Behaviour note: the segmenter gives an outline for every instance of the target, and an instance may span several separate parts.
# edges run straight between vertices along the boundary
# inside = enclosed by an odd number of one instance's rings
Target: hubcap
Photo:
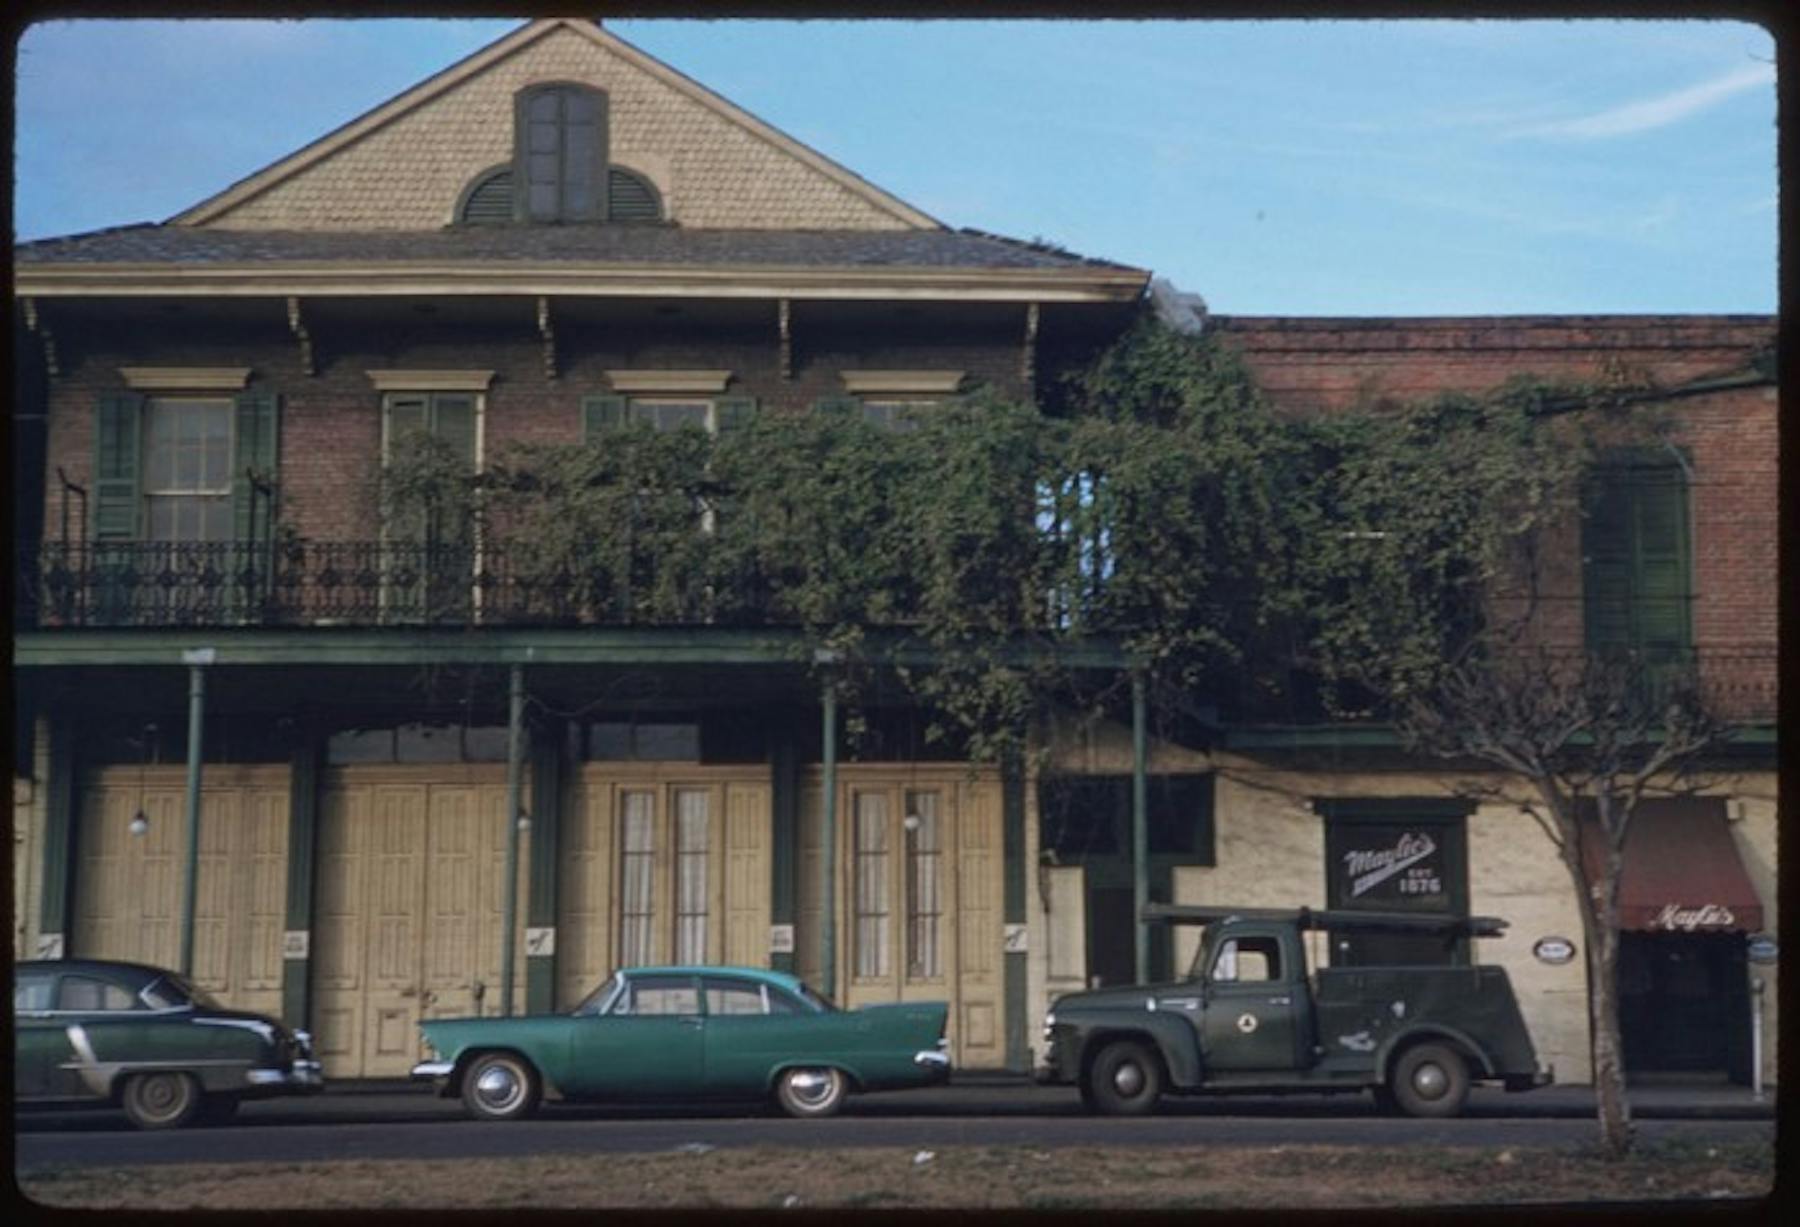
[[[478,1078],[475,1085],[477,1095],[485,1106],[495,1110],[503,1110],[515,1103],[522,1091],[522,1084],[511,1068],[501,1065],[493,1065],[484,1070]]]
[[[165,1075],[152,1078],[144,1086],[140,1099],[144,1106],[159,1115],[167,1113],[176,1103],[179,1097],[177,1086],[173,1078]]]
[[[1118,1092],[1127,1096],[1135,1095],[1143,1088],[1145,1079],[1142,1069],[1134,1063],[1124,1063],[1116,1069],[1113,1076],[1113,1083]]]
[[[1430,1098],[1437,1098],[1444,1094],[1448,1087],[1448,1079],[1446,1073],[1441,1066],[1434,1064],[1424,1064],[1415,1071],[1412,1081],[1414,1089],[1421,1095]]]
[[[828,1098],[830,1093],[831,1079],[827,1073],[819,1071],[801,1071],[790,1076],[789,1086],[795,1097],[809,1104],[815,1104]]]

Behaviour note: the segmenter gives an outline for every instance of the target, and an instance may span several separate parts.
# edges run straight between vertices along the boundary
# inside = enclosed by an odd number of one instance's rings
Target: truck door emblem
[[[1236,1022],[1237,1029],[1242,1033],[1247,1034],[1253,1033],[1258,1028],[1258,1020],[1254,1014],[1245,1013],[1240,1015]]]
[[[1338,1037],[1338,1043],[1342,1046],[1353,1051],[1365,1052],[1373,1050],[1376,1046],[1374,1038],[1366,1031]]]

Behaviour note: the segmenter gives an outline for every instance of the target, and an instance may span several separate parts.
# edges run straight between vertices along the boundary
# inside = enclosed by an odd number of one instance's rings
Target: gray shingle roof
[[[16,244],[13,255],[17,265],[102,264],[234,265],[299,262],[377,264],[385,262],[520,263],[567,261],[631,265],[737,265],[843,267],[864,266],[1019,269],[1130,268],[1049,247],[970,230],[800,231],[748,230],[693,230],[662,226],[595,225],[450,227],[429,231],[249,231],[148,224]]]

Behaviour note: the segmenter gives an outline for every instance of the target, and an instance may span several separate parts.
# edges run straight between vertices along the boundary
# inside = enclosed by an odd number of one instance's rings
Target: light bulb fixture
[[[903,820],[903,826],[908,831],[917,831],[921,825],[922,821],[919,815],[915,813],[908,813]]]
[[[149,826],[148,818],[143,809],[139,808],[128,823],[128,831],[135,837],[141,837],[147,833]]]
[[[531,826],[531,821],[529,816],[526,812],[521,810],[518,814],[516,821],[517,829],[521,832],[526,832],[530,830]]]
[[[146,765],[151,755],[157,728],[154,723],[145,724],[141,746],[136,809],[128,824],[128,832],[135,837],[141,837],[146,834],[149,828],[149,821],[144,805]]]

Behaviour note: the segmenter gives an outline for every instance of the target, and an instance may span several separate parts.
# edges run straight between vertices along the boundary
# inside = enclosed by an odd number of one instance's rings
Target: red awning
[[[1619,898],[1619,916],[1621,929],[1656,932],[1759,932],[1764,924],[1762,906],[1746,872],[1727,822],[1724,800],[1716,798],[1666,798],[1641,801],[1627,834]],[[1593,877],[1598,864],[1598,844],[1584,840],[1584,859]]]

